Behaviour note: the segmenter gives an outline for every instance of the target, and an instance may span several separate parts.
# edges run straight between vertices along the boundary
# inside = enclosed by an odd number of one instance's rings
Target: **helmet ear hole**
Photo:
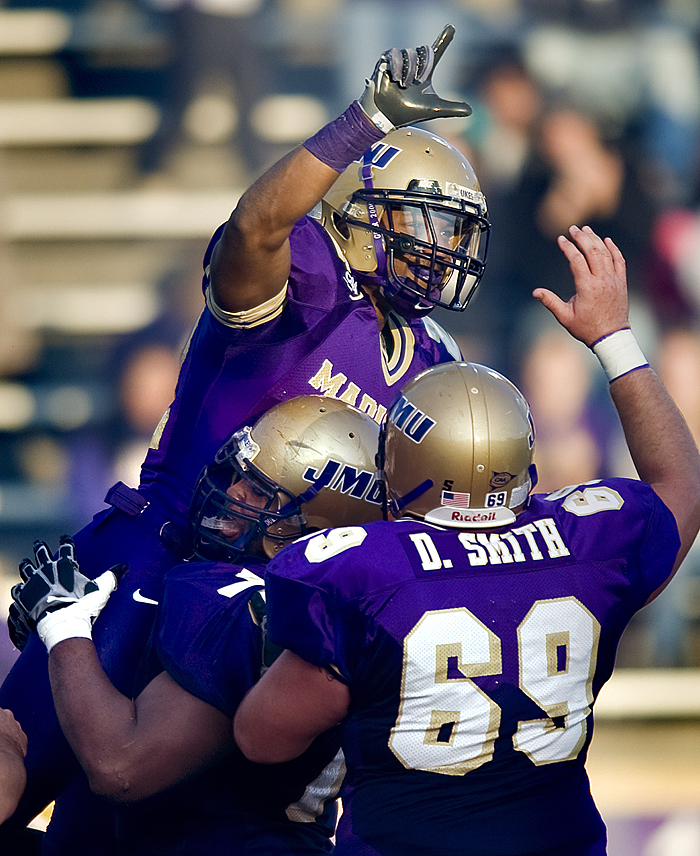
[[[344,239],[349,240],[351,233],[348,224],[342,219],[343,218],[334,211],[332,215],[333,220],[333,224],[335,228],[340,234]]]

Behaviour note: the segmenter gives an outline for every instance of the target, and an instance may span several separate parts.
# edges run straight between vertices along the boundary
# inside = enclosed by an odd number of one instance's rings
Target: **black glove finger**
[[[394,47],[385,52],[379,62],[381,63],[382,59],[386,60],[388,67],[389,76],[391,81],[397,83],[405,88],[405,80],[403,76],[403,70],[404,60],[403,55],[405,51]]]
[[[72,592],[76,590],[76,577],[81,577],[79,566],[75,558],[73,541],[63,544],[59,547],[58,556],[55,565],[57,572],[58,581],[67,591]]]
[[[38,570],[29,558],[24,558],[19,565],[19,571],[21,578],[25,581],[33,574]]]
[[[433,44],[434,58],[433,68],[435,67],[444,53],[453,38],[455,33],[455,29],[453,25],[447,23]]]
[[[55,580],[52,556],[48,546],[45,542],[37,540],[33,546],[37,564],[39,568],[46,576],[50,582],[54,582]]]
[[[416,79],[416,74],[418,67],[418,56],[415,49],[402,49],[402,65],[400,83],[404,88],[414,83]]]
[[[129,565],[125,563],[120,563],[115,565],[109,569],[115,576],[118,584],[122,581],[121,580],[128,571],[129,569]]]
[[[75,557],[75,546],[73,540],[68,535],[64,535],[60,538],[57,563],[58,578],[62,586],[69,591],[74,591],[75,587],[75,574],[79,571],[79,567]]]
[[[25,615],[15,603],[11,603],[9,610],[9,614],[7,623],[10,638],[14,646],[20,651],[24,650],[30,636],[31,630]]]
[[[24,583],[17,583],[11,588],[10,593],[13,601],[19,602],[19,594],[23,587]]]
[[[72,562],[76,562],[75,551],[75,545],[72,539],[68,536],[63,535],[60,540],[57,558],[60,559],[66,559]]]
[[[26,581],[13,589],[13,598],[29,615],[37,605],[52,589],[40,573],[36,573]]]
[[[77,565],[74,561],[67,557],[60,557],[56,563],[58,582],[66,591],[71,592],[75,591],[76,574],[79,570]]]
[[[415,83],[422,84],[430,80],[434,66],[434,51],[432,47],[424,45],[415,49],[417,64],[414,73]]]

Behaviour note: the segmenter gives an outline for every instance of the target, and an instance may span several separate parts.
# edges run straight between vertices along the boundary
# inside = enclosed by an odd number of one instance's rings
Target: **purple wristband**
[[[325,164],[338,172],[342,172],[374,143],[383,138],[386,134],[375,126],[367,117],[357,101],[354,101],[343,114],[322,128],[314,135],[305,141],[304,146],[308,151]]]

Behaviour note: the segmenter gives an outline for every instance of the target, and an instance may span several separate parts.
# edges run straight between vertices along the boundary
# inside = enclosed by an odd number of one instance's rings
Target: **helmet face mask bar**
[[[213,465],[205,468],[196,487],[191,512],[191,525],[195,554],[201,558],[226,561],[251,551],[256,541],[261,541],[270,527],[285,520],[290,539],[306,533],[300,509],[301,500],[268,477],[252,463],[245,452],[255,445],[250,435],[251,427],[246,426],[234,434],[218,452]]]
[[[430,311],[436,306],[456,311],[465,310],[479,283],[485,269],[490,224],[474,207],[462,199],[457,204],[453,198],[425,191],[397,191],[381,189],[355,191],[343,220],[349,225],[365,228],[373,242],[379,268],[382,256],[385,260],[386,280],[381,282],[382,294],[391,302],[400,296],[416,310]],[[366,210],[368,222],[352,217],[352,211]]]
[[[219,450],[213,463],[203,469],[194,492],[190,508],[190,541],[193,554],[202,560],[236,562],[244,555],[274,556],[286,544],[309,532],[333,526],[358,525],[381,517],[382,484],[376,480],[375,457],[379,427],[368,415],[339,400],[316,395],[307,395],[287,400],[275,405],[254,423],[237,430]]]

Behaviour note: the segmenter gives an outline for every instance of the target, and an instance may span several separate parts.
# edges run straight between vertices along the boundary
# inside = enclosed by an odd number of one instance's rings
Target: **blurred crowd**
[[[140,63],[97,56],[98,47],[73,49],[62,56],[74,97],[134,93],[154,100],[162,117],[157,131],[132,153],[135,171],[144,188],[166,182],[173,156],[188,138],[230,146],[248,180],[359,95],[378,55],[389,46],[429,43],[448,21],[456,26],[456,37],[436,76],[436,88],[471,102],[473,114],[468,120],[445,120],[433,129],[466,153],[474,166],[488,201],[492,231],[486,275],[473,302],[463,314],[439,311],[435,318],[458,339],[466,359],[485,363],[509,375],[528,395],[537,427],[536,456],[541,491],[606,475],[634,475],[596,358],[556,329],[530,295],[535,286],[546,286],[566,298],[572,281],[555,239],[571,224],[587,225],[614,239],[627,258],[633,329],[700,442],[700,8],[695,0],[192,0],[10,0],[6,8],[54,6],[97,28],[120,10],[140,32],[157,33],[159,51]],[[95,383],[108,404],[86,423],[16,432],[10,424],[0,432],[0,495],[10,503],[9,485],[49,482],[60,487],[61,507],[45,520],[14,521],[0,512],[0,561],[7,581],[14,575],[17,543],[76,529],[101,507],[105,491],[117,478],[134,485],[149,437],[170,401],[186,336],[202,305],[198,269],[203,246],[165,273],[158,283],[159,314],[148,324],[124,336],[105,337],[73,352],[44,339],[27,365],[2,364],[6,381]],[[624,638],[619,661],[622,666],[700,666],[700,545],[695,546],[669,590],[633,622]],[[5,662],[14,655],[2,638]]]

